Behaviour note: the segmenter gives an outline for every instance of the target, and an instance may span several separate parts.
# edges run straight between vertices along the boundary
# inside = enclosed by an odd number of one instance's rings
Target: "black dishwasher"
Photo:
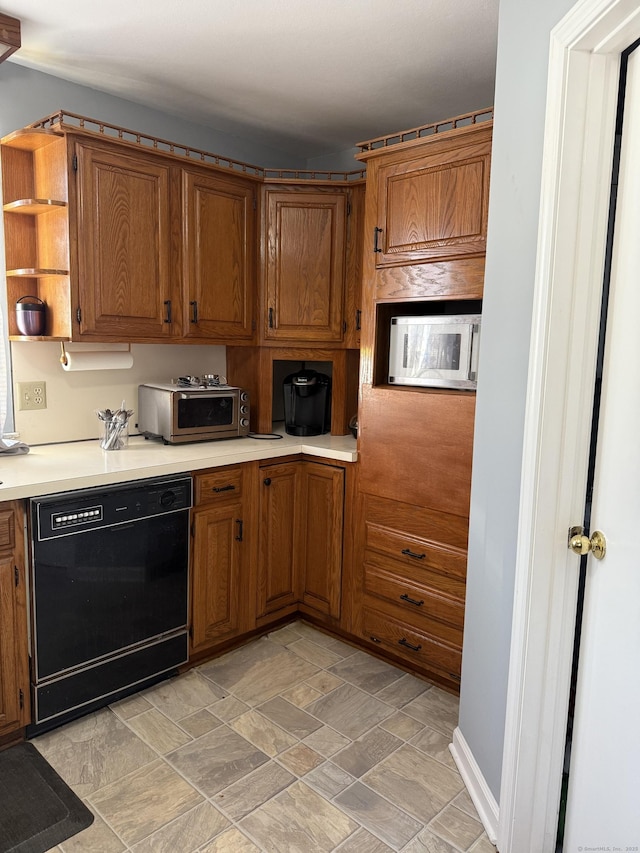
[[[31,562],[32,634],[32,687],[34,723],[26,729],[29,736],[45,731],[170,675],[188,658],[187,610],[188,604],[189,512],[192,502],[192,482],[190,476],[175,476],[58,494],[31,500],[32,557]]]

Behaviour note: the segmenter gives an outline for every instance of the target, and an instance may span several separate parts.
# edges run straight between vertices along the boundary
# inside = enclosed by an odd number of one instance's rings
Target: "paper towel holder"
[[[61,341],[61,348],[60,363],[64,366],[68,365],[68,357],[67,353],[65,349],[64,341]],[[122,352],[126,352],[131,353],[131,343],[127,343],[127,350],[121,350]],[[105,350],[105,352],[109,352],[112,350]]]

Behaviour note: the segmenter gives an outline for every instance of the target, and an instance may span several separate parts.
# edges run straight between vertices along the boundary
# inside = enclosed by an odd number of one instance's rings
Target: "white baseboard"
[[[468,745],[459,728],[456,728],[453,735],[453,743],[448,746],[451,753],[491,843],[496,845],[499,813],[499,806],[488,786],[480,769]]]

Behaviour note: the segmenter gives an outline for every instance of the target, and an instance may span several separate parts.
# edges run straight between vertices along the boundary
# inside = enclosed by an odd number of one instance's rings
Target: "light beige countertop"
[[[103,451],[97,439],[68,443],[33,446],[28,454],[18,455],[0,454],[0,502],[140,479],[181,473],[257,460],[276,458],[292,454],[302,453],[329,460],[348,462],[357,461],[356,440],[351,436],[338,436],[326,435],[303,438],[284,434],[281,439],[262,439],[242,438],[177,445],[164,445],[160,440],[146,440],[141,436],[130,437],[127,448],[116,451]]]

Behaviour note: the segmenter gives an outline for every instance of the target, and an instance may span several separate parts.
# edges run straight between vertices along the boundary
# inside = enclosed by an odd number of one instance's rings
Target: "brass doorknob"
[[[585,555],[591,552],[596,559],[602,560],[606,553],[606,539],[603,533],[599,531],[595,531],[590,538],[583,533],[583,528],[572,528],[569,537],[569,548],[575,553],[579,555]]]

